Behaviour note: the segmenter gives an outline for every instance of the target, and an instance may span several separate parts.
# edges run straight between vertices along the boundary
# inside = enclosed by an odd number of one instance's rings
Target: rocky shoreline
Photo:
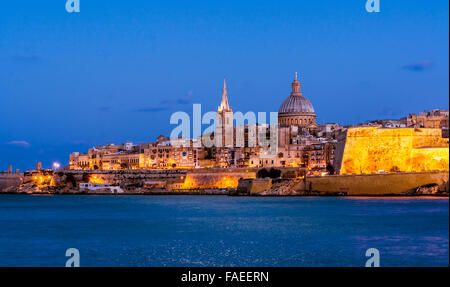
[[[98,195],[108,194],[121,195],[219,195],[242,196],[430,196],[449,197],[448,171],[419,172],[403,173],[350,175],[320,176],[300,176],[296,174],[290,178],[269,178],[241,178],[237,180],[232,180],[228,187],[217,187],[214,181],[209,184],[203,179],[203,186],[194,184],[192,174],[188,180],[186,174],[178,172],[156,173],[149,172],[142,174],[137,171],[123,172],[108,172],[87,173],[78,171],[54,172],[49,170],[15,175],[17,181],[9,181],[8,186],[3,185],[0,194],[15,194]],[[207,171],[195,171],[194,175],[200,175],[201,178],[208,177]],[[229,179],[230,173],[222,175],[224,179]],[[92,188],[86,188],[86,182],[92,183]],[[239,175],[248,175],[239,170]],[[8,180],[13,176],[9,173]],[[217,171],[212,173],[217,175]],[[185,184],[187,180],[190,184]]]
[[[277,188],[255,193],[241,193],[237,192],[237,189],[207,189],[170,191],[163,189],[142,190],[142,189],[131,190],[121,193],[82,191],[76,189],[53,187],[47,187],[41,188],[36,186],[32,187],[28,186],[21,186],[17,187],[11,187],[0,192],[0,195],[4,194],[37,195],[113,195],[117,196],[130,195],[212,195],[241,196],[264,197],[306,197],[329,196],[339,197],[342,196],[350,196],[343,193],[332,193],[320,191],[296,191],[285,187],[281,188]],[[359,195],[363,197],[397,197],[401,196],[406,197],[449,197],[449,192],[438,192],[435,186],[431,186],[429,187],[423,187],[400,194],[372,195]]]

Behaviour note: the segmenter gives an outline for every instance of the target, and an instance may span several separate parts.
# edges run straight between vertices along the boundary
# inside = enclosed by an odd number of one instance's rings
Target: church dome
[[[280,107],[279,112],[279,114],[314,114],[315,112],[313,107],[311,103],[304,96],[300,95],[291,95],[284,101]]]
[[[316,124],[316,117],[314,109],[310,101],[303,96],[301,90],[301,85],[297,78],[297,74],[296,72],[294,81],[292,83],[292,91],[290,95],[281,105],[279,109],[278,116],[278,123],[283,126],[290,125],[299,125],[297,126],[305,127]]]
[[[282,104],[279,109],[278,113],[284,115],[314,115],[315,113],[314,109],[310,101],[303,96],[300,89],[301,85],[297,78],[297,72],[295,78],[292,84],[292,90],[291,94]]]

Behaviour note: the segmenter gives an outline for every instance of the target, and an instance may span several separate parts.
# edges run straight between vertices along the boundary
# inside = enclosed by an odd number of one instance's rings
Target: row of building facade
[[[201,144],[203,138],[195,139],[188,139],[180,138],[173,140],[160,135],[155,142],[135,144],[129,142],[119,145],[112,144],[90,148],[87,153],[74,152],[70,156],[70,169],[96,169],[109,170],[132,169],[172,169],[222,167],[303,167],[313,170],[332,171],[335,159],[336,139],[347,128],[336,124],[317,125],[315,111],[309,100],[302,95],[301,86],[296,74],[292,86],[292,91],[289,97],[282,103],[278,112],[278,123],[276,131],[276,149],[260,144],[257,139],[254,144],[248,138],[261,128],[265,130],[269,139],[271,131],[268,126],[247,125],[242,127],[234,127],[233,113],[228,101],[228,96],[225,81],[223,87],[221,103],[217,110],[216,129],[215,133],[203,135],[202,137],[216,137],[216,145],[212,147],[206,147]],[[411,127],[440,128],[448,132],[449,115],[448,111],[438,110],[433,110],[418,115],[410,114],[408,118],[401,119],[397,121],[378,121],[366,123],[363,125],[391,128]],[[242,131],[244,135],[244,144],[237,146],[237,136]]]

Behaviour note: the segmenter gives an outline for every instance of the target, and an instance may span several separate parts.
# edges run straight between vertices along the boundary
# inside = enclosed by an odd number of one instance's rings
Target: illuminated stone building
[[[199,139],[169,139],[161,135],[154,142],[135,145],[129,142],[121,145],[112,144],[93,147],[86,154],[75,152],[70,155],[70,169],[103,169],[107,170],[130,169],[159,169],[211,167],[292,167],[325,168],[327,164],[333,161],[333,145],[326,140],[312,136],[310,132],[324,130],[326,135],[330,133],[330,126],[321,127],[316,124],[316,114],[311,104],[302,94],[296,73],[293,83],[291,95],[282,103],[279,110],[276,143],[279,151],[275,152],[269,147],[261,144],[258,133],[266,140],[272,139],[269,124],[258,124],[246,118],[247,124],[243,124],[244,119],[234,115],[228,100],[227,86],[224,79],[221,99],[216,116],[216,128],[214,133],[202,135]],[[193,143],[203,142],[204,137],[209,137],[216,145],[212,147],[207,147]]]
[[[300,83],[296,73],[292,86],[292,91],[289,97],[280,104],[276,137],[276,152],[259,141],[272,138],[269,125],[258,124],[247,120],[247,124],[243,124],[242,115],[235,116],[229,103],[226,83],[224,79],[221,101],[216,113],[216,128],[214,132],[202,135],[197,139],[169,139],[161,135],[153,142],[135,145],[130,142],[119,145],[112,144],[90,148],[87,153],[74,152],[70,156],[70,169],[103,169],[107,170],[130,169],[176,169],[226,167],[302,167],[312,172],[325,170],[333,166],[342,174],[428,170],[448,168],[448,111],[442,110],[434,110],[399,120],[381,120],[365,123],[357,127],[343,127],[337,124],[317,125],[315,111],[311,103],[302,95]],[[208,138],[217,146],[206,147],[198,143]],[[260,130],[262,138],[257,137]],[[447,136],[442,136],[446,130]]]
[[[216,114],[216,126],[215,137],[216,147],[226,147],[230,148],[234,146],[233,143],[233,113],[231,108],[228,102],[228,98],[226,84],[225,80],[224,78],[223,86],[221,102]]]
[[[353,127],[348,129],[339,136],[336,151],[336,171],[342,174],[354,174],[396,172],[402,172],[448,170],[449,162],[449,139],[442,137],[441,129],[431,128],[389,128],[367,127]]]
[[[292,87],[292,91],[289,97],[281,104],[278,114],[278,152],[277,157],[273,160],[275,166],[297,167],[304,167],[310,169],[325,169],[328,165],[332,165],[334,161],[334,147],[336,146],[335,133],[343,127],[336,124],[328,124],[321,126],[317,125],[315,111],[308,99],[304,97],[301,91],[301,85],[296,72]],[[273,161],[259,161],[264,164],[271,164]]]
[[[103,155],[101,159],[101,163],[102,169],[107,170],[130,169],[140,169],[144,168],[144,155],[140,153],[137,153],[121,151],[116,153],[111,153]]]
[[[312,105],[307,98],[304,97],[301,91],[301,84],[297,77],[297,73],[295,73],[295,78],[292,84],[292,91],[290,95],[282,104],[279,109],[278,114],[278,122],[280,126],[285,126],[294,125],[304,127],[312,126],[316,125],[316,117],[314,109]]]
[[[408,118],[405,118],[406,126],[410,127],[425,128],[449,128],[449,110],[440,110],[436,109],[428,112],[426,111],[417,115],[415,114],[410,114]]]
[[[74,152],[70,154],[70,162],[69,162],[71,170],[72,169],[90,169],[89,160],[89,155],[86,153]]]
[[[170,140],[160,135],[156,143],[147,145],[143,150],[145,164],[144,165],[145,168],[154,169],[186,168],[193,168],[199,166],[199,155],[203,155],[202,150],[193,147],[193,141],[188,139],[179,139],[170,141]]]

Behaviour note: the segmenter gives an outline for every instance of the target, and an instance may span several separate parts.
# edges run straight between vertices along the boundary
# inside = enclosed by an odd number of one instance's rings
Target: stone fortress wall
[[[144,187],[147,182],[164,182],[164,188],[168,191],[176,191],[218,189],[236,190],[238,194],[249,195],[257,195],[263,193],[263,195],[389,195],[398,195],[425,186],[434,185],[442,192],[448,192],[449,173],[446,171],[387,173],[351,175],[315,176],[288,178],[284,177],[293,170],[283,170],[282,180],[271,180],[270,178],[256,179],[257,169],[205,169],[154,171],[131,170],[123,171],[103,171],[69,170],[57,172],[53,176],[55,185],[62,192],[72,192],[77,189],[80,182],[110,183],[119,185],[129,192],[139,192],[139,188]],[[10,186],[19,184],[21,179],[12,173],[9,180]],[[24,174],[24,182],[31,182],[34,174]]]
[[[361,195],[397,195],[411,191],[423,186],[436,185],[439,191],[448,193],[449,189],[449,175],[448,171],[434,171],[432,172],[419,172],[397,173],[375,174],[351,175],[340,175],[321,177],[310,177],[298,184],[297,189],[303,191],[324,192],[330,194]]]
[[[358,127],[356,128],[350,128],[339,138],[336,150],[336,171],[340,174],[369,174],[381,172],[413,172],[443,170],[449,170],[449,138],[442,138],[442,129],[420,128],[388,128],[366,127]]]
[[[258,169],[254,168],[242,168],[237,169],[197,169],[188,170],[185,179],[183,183],[172,187],[175,189],[193,189],[197,188],[202,189],[233,189],[237,188],[240,179],[255,179]]]
[[[336,195],[359,196],[376,196],[399,195],[426,195],[448,194],[449,190],[449,173],[446,171],[435,171],[431,172],[390,173],[380,174],[341,175],[325,176],[316,176],[299,179],[276,181],[269,179],[249,179],[240,181],[236,193],[242,195]]]
[[[69,185],[69,188],[77,188],[80,182],[109,183],[131,188],[136,187],[142,187],[151,182],[162,182],[164,187],[169,190],[198,189],[231,189],[236,188],[240,179],[251,178],[255,178],[258,169],[254,168],[235,168],[229,169],[211,168],[205,169],[195,169],[151,170],[122,170],[118,171],[102,170],[67,170],[54,173],[55,185]]]
[[[3,172],[1,173],[0,174],[0,192],[9,187],[14,186],[18,186],[21,182],[21,180],[20,179],[22,175],[20,174]]]

